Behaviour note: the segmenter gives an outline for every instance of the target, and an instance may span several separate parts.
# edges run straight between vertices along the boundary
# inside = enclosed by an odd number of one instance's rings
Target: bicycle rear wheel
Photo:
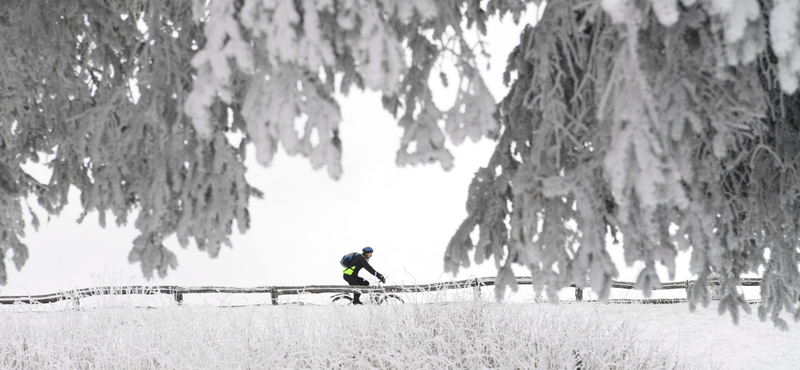
[[[332,303],[337,306],[344,306],[351,305],[352,303],[352,297],[349,296],[345,294],[339,294],[335,296],[334,296],[332,300]]]
[[[380,300],[380,304],[387,305],[400,305],[404,304],[404,302],[402,298],[397,295],[393,294],[384,294],[381,298]]]

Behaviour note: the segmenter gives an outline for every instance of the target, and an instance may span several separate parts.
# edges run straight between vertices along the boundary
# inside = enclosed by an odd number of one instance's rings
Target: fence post
[[[274,286],[270,288],[271,300],[272,305],[278,305],[278,294],[277,290]]]
[[[71,294],[71,298],[73,302],[76,309],[80,309],[80,299],[78,293],[77,295],[77,291],[72,291]]]
[[[583,298],[583,292],[581,288],[576,286],[575,289],[575,298],[577,302],[581,302]]]
[[[474,285],[474,299],[478,300],[479,299],[481,298],[481,287],[479,282],[477,278],[471,281],[472,282],[470,283]]]

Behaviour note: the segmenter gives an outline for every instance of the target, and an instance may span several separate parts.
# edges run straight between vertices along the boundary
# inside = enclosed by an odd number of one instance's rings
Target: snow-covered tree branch
[[[97,210],[101,226],[110,212],[118,224],[126,224],[132,211],[136,215],[135,226],[141,232],[128,258],[139,263],[145,276],[164,275],[177,265],[176,256],[162,245],[165,238],[175,233],[183,247],[192,240],[213,257],[228,240],[235,223],[242,233],[249,227],[248,205],[249,197],[261,194],[244,180],[245,146],[254,143],[259,164],[269,166],[279,145],[290,154],[307,156],[315,169],[325,167],[334,180],[342,176],[341,143],[338,134],[341,117],[335,94],[347,95],[352,86],[382,92],[384,104],[406,129],[396,158],[399,165],[439,162],[447,170],[454,159],[444,144],[448,134],[457,144],[467,137],[476,140],[498,129],[494,101],[478,72],[472,47],[462,33],[467,23],[484,31],[489,15],[511,13],[517,18],[526,7],[523,0],[492,0],[485,4],[463,0],[181,0],[159,1],[133,0],[14,0],[0,6],[0,49],[3,53],[0,69],[0,210],[0,284],[6,284],[5,257],[10,256],[19,270],[28,258],[28,250],[21,240],[24,234],[23,206],[30,195],[50,214],[57,215],[66,204],[71,186],[80,190],[84,215]],[[434,106],[428,81],[433,65],[446,56],[454,63],[462,81],[455,106],[449,111]],[[53,170],[49,184],[40,184],[22,171],[22,164],[42,161]],[[228,132],[240,132],[245,139],[239,143],[230,143]],[[295,121],[305,122],[302,132],[295,131]],[[33,226],[39,224],[32,210]]]
[[[608,234],[623,245],[626,262],[643,261],[645,266],[636,283],[646,294],[660,283],[655,264],[662,263],[673,277],[677,252],[692,250],[691,272],[704,282],[712,272],[723,278],[720,312],[728,310],[736,322],[739,309],[751,310],[735,286],[744,273],[763,273],[761,318],[771,317],[778,327],[787,327],[778,314],[783,310],[799,320],[800,275],[798,271],[800,231],[800,129],[796,55],[800,55],[797,1],[702,1],[653,0],[644,2],[621,0],[584,1],[568,0],[549,2],[540,23],[525,31],[509,59],[506,76],[517,73],[509,94],[500,104],[502,135],[489,165],[477,174],[469,191],[468,216],[450,243],[444,263],[451,272],[469,264],[468,251],[474,250],[476,263],[494,255],[502,286],[512,285],[511,264],[528,266],[540,292],[544,287],[553,300],[558,290],[575,282],[579,287],[591,286],[604,300],[617,271],[605,247]],[[706,284],[697,284],[688,291],[691,306],[709,301]],[[480,235],[476,243],[469,236],[477,228]]]

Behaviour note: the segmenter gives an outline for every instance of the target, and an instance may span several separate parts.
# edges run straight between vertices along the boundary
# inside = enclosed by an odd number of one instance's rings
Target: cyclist
[[[378,278],[381,282],[385,283],[385,276],[384,276],[378,272],[370,265],[368,260],[370,259],[374,251],[371,247],[368,246],[362,249],[362,254],[355,256],[349,264],[350,266],[345,269],[343,273],[343,278],[350,286],[368,286],[370,282],[358,276],[359,271],[363,268]],[[354,292],[354,299],[352,303],[356,305],[363,304],[360,300],[361,293]]]

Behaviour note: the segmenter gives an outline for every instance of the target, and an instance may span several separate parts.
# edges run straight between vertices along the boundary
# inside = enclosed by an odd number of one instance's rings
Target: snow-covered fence
[[[657,304],[686,302],[686,299],[680,298],[661,298],[657,299],[619,299],[609,300],[610,302],[619,303],[650,303]],[[684,289],[688,291],[689,287],[697,281],[694,280],[679,281],[662,283],[660,287],[655,287],[651,290],[665,290]],[[627,289],[631,290],[635,289],[635,282],[612,281],[612,288],[621,289]],[[761,278],[742,278],[739,286],[760,286],[761,282]],[[583,289],[576,287],[573,283],[572,287],[575,287],[575,296],[577,301],[583,301]],[[713,278],[706,281],[710,285],[720,285],[720,280]]]
[[[495,279],[491,277],[484,277],[448,282],[417,285],[396,285],[376,287],[359,287],[336,285],[284,286],[266,286],[247,288],[213,286],[195,287],[167,286],[106,286],[86,288],[41,295],[13,296],[0,296],[0,304],[41,304],[52,303],[65,300],[72,300],[76,305],[80,305],[80,299],[86,297],[108,295],[148,295],[163,294],[172,295],[178,304],[182,304],[184,295],[195,294],[222,293],[226,294],[267,293],[271,294],[271,303],[277,306],[279,295],[313,294],[351,292],[373,292],[416,293],[438,291],[453,289],[466,289],[471,288],[476,290],[476,294],[480,294],[480,288],[495,285]],[[610,299],[611,303],[640,303],[661,304],[685,302],[684,298],[659,298],[657,299]],[[653,290],[687,289],[696,281],[690,280],[675,282],[668,282]],[[635,289],[635,282],[614,281],[611,288],[624,289]],[[740,286],[760,286],[761,278],[743,278]],[[516,277],[517,285],[532,285],[531,277]],[[583,301],[583,290],[574,285],[576,301]],[[709,278],[708,285],[720,285],[719,280]]]

